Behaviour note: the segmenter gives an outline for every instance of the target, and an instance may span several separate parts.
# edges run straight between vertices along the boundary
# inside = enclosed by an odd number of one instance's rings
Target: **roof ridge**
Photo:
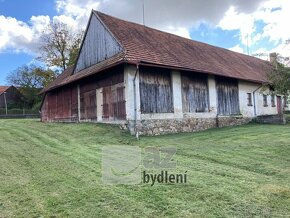
[[[97,14],[100,14],[101,16],[105,16],[118,20],[122,22],[126,22],[131,24],[136,25],[145,29],[149,29],[149,30],[157,32],[179,38],[180,39],[186,40],[190,42],[198,43],[202,44],[206,46],[210,46],[215,48],[224,50],[227,52],[231,52],[244,57],[251,58],[264,62],[267,62],[268,64],[268,61],[249,55],[245,54],[230,50],[229,49],[218,46],[203,42],[187,38],[181,36],[168,32],[151,27],[140,24],[135,22],[122,19],[119,18],[111,15],[106,14],[96,10],[92,10]]]

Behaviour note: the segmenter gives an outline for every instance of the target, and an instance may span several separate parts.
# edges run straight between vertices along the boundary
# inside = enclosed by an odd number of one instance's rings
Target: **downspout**
[[[80,101],[80,85],[77,85],[77,93],[78,107],[78,121],[77,119],[78,123],[80,123],[81,117],[81,112],[80,108],[81,110]]]
[[[257,116],[256,105],[256,101],[255,94],[263,85],[264,84],[260,85],[257,89],[253,91],[253,96],[254,110],[254,116],[256,117]]]
[[[137,74],[139,71],[139,63],[137,63],[136,66],[136,70],[135,75],[133,81],[134,97],[134,129],[136,138],[139,139],[138,125],[137,122],[137,100],[136,85],[136,80]]]

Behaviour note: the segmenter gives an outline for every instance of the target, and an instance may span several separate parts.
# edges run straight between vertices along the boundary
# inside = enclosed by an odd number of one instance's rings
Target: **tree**
[[[268,80],[270,81],[270,84],[275,92],[282,95],[287,96],[289,95],[290,87],[290,68],[285,66],[285,65],[277,61],[274,61],[273,63],[273,67],[272,71],[269,72],[267,76],[268,76]]]
[[[69,29],[67,25],[63,23],[59,22],[51,22],[44,31],[41,37],[41,44],[40,49],[41,57],[38,58],[45,62],[49,66],[55,66],[59,67],[64,70],[70,65],[75,64],[79,50],[83,32],[75,33]]]
[[[9,84],[19,88],[20,91],[25,98],[26,106],[31,107],[32,107],[37,104],[41,101],[41,97],[39,95],[39,91],[53,81],[56,77],[57,76],[55,72],[51,70],[47,70],[41,67],[37,66],[30,64],[32,65],[24,65],[11,72],[7,77],[7,81]]]

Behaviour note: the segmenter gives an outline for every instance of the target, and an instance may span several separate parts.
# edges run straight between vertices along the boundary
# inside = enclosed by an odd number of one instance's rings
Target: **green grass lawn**
[[[0,217],[152,217],[191,217],[195,216],[210,217],[273,217],[290,216],[290,125],[259,125],[253,124],[231,128],[215,129],[202,132],[152,137],[143,137],[138,141],[133,137],[115,127],[97,124],[47,124],[41,123],[36,120],[0,120]],[[107,185],[102,183],[101,171],[102,147],[110,145],[135,145],[144,148],[148,146],[176,146],[178,150],[175,158],[177,162],[176,172],[187,172],[188,184],[157,184],[153,186],[147,184],[133,185]]]

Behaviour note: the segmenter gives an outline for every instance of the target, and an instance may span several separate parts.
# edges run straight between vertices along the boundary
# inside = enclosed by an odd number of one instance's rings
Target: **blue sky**
[[[288,25],[290,6],[290,0],[255,0],[247,1],[239,0],[235,1],[229,0],[207,0],[205,5],[204,0],[179,1],[173,0],[145,0],[145,11],[146,25],[182,36],[239,52],[252,55],[259,53],[263,59],[267,59],[269,52],[275,51],[285,55],[289,55],[289,49],[284,43],[290,36],[290,32]],[[142,22],[142,0],[49,0],[0,0],[0,85],[6,84],[6,80],[7,74],[22,65],[32,63],[38,55],[39,49],[39,38],[44,27],[51,21],[61,20],[70,26],[74,31],[85,28],[91,9],[95,9],[120,18],[140,23]]]
[[[32,15],[36,16],[41,15],[45,15],[54,16],[58,13],[57,12],[55,8],[55,2],[52,0],[24,0],[26,1],[20,0],[0,0],[0,14],[3,15],[7,17],[9,16],[28,23]]]

